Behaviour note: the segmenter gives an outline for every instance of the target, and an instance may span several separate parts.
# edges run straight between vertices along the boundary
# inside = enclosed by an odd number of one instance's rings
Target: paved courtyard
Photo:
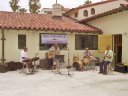
[[[51,70],[45,70],[39,69],[38,72],[33,75],[28,75],[21,73],[19,73],[19,70],[15,71],[11,71],[4,73],[0,73],[0,96],[128,96],[128,74],[124,74],[116,72],[115,72],[112,74],[106,75],[98,74],[98,71],[92,71],[92,70],[80,72],[78,71],[73,71],[69,73],[74,73],[73,77],[70,77],[66,75],[55,74],[55,70],[53,73]],[[61,69],[61,71],[63,74],[67,74],[67,69]]]

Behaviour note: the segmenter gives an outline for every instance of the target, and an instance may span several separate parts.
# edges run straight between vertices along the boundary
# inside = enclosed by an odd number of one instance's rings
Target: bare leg
[[[59,72],[58,67],[58,61],[56,59],[56,64],[57,72]]]
[[[30,67],[29,62],[26,62],[26,68],[29,68]]]
[[[30,65],[29,66],[29,62],[26,62],[26,73],[29,73],[29,70],[28,69]]]

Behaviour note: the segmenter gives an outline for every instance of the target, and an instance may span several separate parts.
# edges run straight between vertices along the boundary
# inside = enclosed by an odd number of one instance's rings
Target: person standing
[[[49,51],[51,54],[52,56],[53,54],[56,55],[60,53],[59,45],[58,44],[54,44],[54,46],[49,49]],[[56,65],[56,61],[55,56],[50,57],[54,60],[54,65]]]

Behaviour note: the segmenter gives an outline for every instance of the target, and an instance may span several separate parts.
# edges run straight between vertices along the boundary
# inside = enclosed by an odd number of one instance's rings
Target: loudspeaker
[[[52,60],[53,59],[40,59],[40,68],[46,68],[47,70],[51,70],[52,68],[52,63],[53,65]]]
[[[125,65],[123,63],[119,63],[118,65],[117,63],[116,70],[117,72],[126,73],[127,73],[127,66],[123,66]]]
[[[45,68],[46,63],[46,59],[40,59],[40,66],[39,64],[40,68]]]
[[[5,73],[7,70],[6,66],[5,66],[3,62],[1,65],[0,63],[0,71],[1,73]]]
[[[13,71],[17,70],[17,62],[10,61],[10,63],[8,65],[9,70],[12,71]]]
[[[45,65],[46,69],[51,70],[52,69],[53,61],[52,59],[46,59],[46,64]]]
[[[23,63],[21,62],[17,62],[17,69],[21,69],[23,67]]]

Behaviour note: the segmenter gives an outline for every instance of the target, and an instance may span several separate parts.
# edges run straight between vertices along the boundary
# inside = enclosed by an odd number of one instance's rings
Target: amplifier
[[[118,65],[117,63],[116,70],[117,72],[126,73],[127,73],[127,66],[123,66],[125,65],[123,63],[119,63]]]
[[[11,61],[10,62],[8,65],[8,67],[10,71],[14,71],[17,70],[17,62]]]
[[[53,59],[40,59],[40,68],[46,68],[47,70],[51,70],[52,68],[52,63],[53,65],[52,60]]]
[[[23,63],[21,62],[17,62],[17,69],[21,69],[23,67]]]
[[[53,61],[52,59],[46,59],[46,67],[45,65],[46,69],[51,70],[52,69]]]
[[[40,59],[40,66],[39,64],[40,68],[44,68],[46,64],[46,59]]]

